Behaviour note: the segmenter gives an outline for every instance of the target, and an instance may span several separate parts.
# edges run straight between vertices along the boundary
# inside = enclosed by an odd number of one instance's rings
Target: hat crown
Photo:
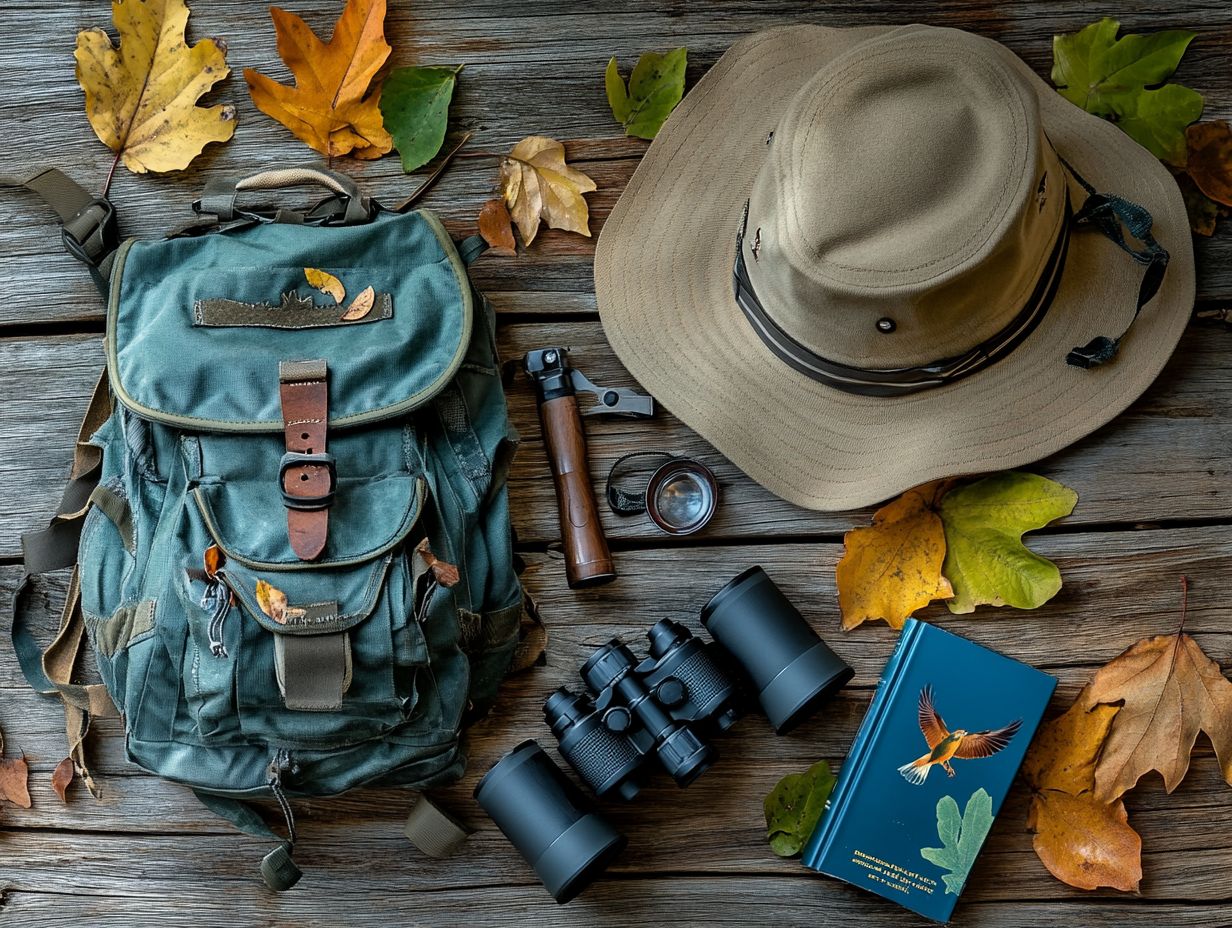
[[[963,352],[995,335],[1022,309],[1057,238],[1064,207],[1062,170],[1041,128],[1037,97],[994,43],[955,30],[908,27],[835,58],[797,93],[768,142],[767,158],[751,194],[744,248],[749,276],[767,313],[787,334],[822,357],[860,367],[891,368],[924,364]]]

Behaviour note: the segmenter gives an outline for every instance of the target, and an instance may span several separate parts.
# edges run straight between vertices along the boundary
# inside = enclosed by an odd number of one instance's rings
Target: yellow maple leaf
[[[590,177],[566,164],[564,146],[559,142],[542,136],[532,136],[519,141],[501,163],[500,170],[502,192],[507,206],[525,244],[529,245],[536,236],[541,220],[551,228],[576,232],[589,237],[588,206],[582,194],[598,189]]]
[[[184,37],[189,11],[183,0],[112,0],[112,18],[120,39],[118,50],[101,27],[79,32],[75,51],[77,80],[85,92],[87,117],[97,136],[135,173],[172,171],[185,168],[209,142],[224,142],[233,137],[236,111],[231,105],[196,106],[198,99],[229,73],[223,47],[213,39],[203,39],[190,47]]]
[[[843,628],[850,630],[869,620],[884,620],[894,628],[901,628],[906,618],[935,599],[944,599],[953,596],[952,586],[941,572],[946,552],[944,528],[934,506],[947,487],[947,481],[936,481],[908,491],[876,512],[871,526],[850,530],[844,537],[845,551],[835,570]]]
[[[248,67],[243,72],[256,107],[283,125],[315,151],[330,157],[350,154],[363,159],[378,158],[392,150],[393,140],[385,129],[379,106],[379,88],[370,91],[370,84],[393,50],[384,39],[385,0],[348,0],[329,42],[324,44],[298,15],[271,6],[279,54],[296,79],[294,88],[280,83]]]

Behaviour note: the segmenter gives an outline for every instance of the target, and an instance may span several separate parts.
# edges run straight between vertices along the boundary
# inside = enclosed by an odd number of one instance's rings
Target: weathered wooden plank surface
[[[472,769],[447,795],[478,830],[464,859],[427,861],[400,836],[409,795],[391,789],[297,802],[303,838],[298,856],[310,875],[295,892],[278,897],[259,887],[252,866],[266,848],[204,812],[187,792],[128,765],[118,722],[97,722],[89,742],[106,794],[95,803],[78,788],[65,808],[47,782],[64,741],[57,707],[27,691],[9,650],[0,647],[0,729],[32,761],[34,809],[0,811],[0,925],[459,925],[923,925],[894,906],[770,856],[763,839],[760,800],[778,777],[822,757],[841,763],[895,636],[883,626],[839,633],[832,580],[840,533],[870,513],[808,514],[776,500],[741,475],[668,414],[648,422],[588,422],[596,481],[619,454],[635,448],[671,448],[701,455],[723,483],[724,507],[710,530],[682,546],[654,532],[643,519],[607,520],[622,576],[610,587],[573,594],[551,549],[559,532],[530,391],[520,382],[509,393],[513,416],[526,441],[511,480],[514,518],[530,564],[526,585],[540,600],[553,636],[546,665],[507,683],[496,711],[471,733]],[[526,736],[550,742],[539,707],[552,687],[575,680],[579,662],[613,634],[633,638],[665,615],[697,627],[697,609],[731,576],[754,561],[762,563],[858,673],[851,685],[796,734],[779,739],[754,715],[719,743],[722,761],[684,793],[658,780],[634,805],[609,808],[632,847],[606,878],[564,910],[555,906],[469,797],[474,781],[503,751]],[[1177,78],[1207,94],[1209,118],[1232,117],[1232,7],[1222,0],[1188,0],[1160,15],[1158,4],[1133,0],[1111,10],[1060,0],[840,3],[821,6],[802,0],[631,0],[627,2],[390,0],[389,33],[397,63],[464,63],[450,133],[474,132],[467,151],[423,203],[441,213],[454,235],[470,233],[478,206],[492,193],[496,154],[530,133],[553,135],[601,186],[589,199],[597,233],[646,145],[619,137],[603,98],[601,70],[612,53],[626,69],[641,50],[689,45],[691,85],[737,37],[763,27],[804,20],[839,26],[920,21],[968,27],[1003,41],[1046,75],[1052,36],[1113,11],[1131,31],[1191,27],[1200,32]],[[1053,672],[1061,681],[1052,710],[1064,707],[1097,667],[1135,640],[1176,627],[1178,574],[1193,578],[1187,629],[1225,667],[1232,663],[1232,628],[1224,592],[1232,582],[1228,448],[1232,448],[1232,332],[1195,324],[1161,380],[1117,422],[1037,468],[1080,491],[1075,515],[1032,544],[1060,564],[1067,586],[1038,613],[925,614],[946,627]],[[81,270],[57,251],[55,230],[34,199],[6,191],[0,195],[0,488],[0,614],[19,576],[17,534],[42,520],[60,493],[76,427],[100,361],[101,304]],[[1024,786],[1012,792],[955,918],[958,926],[1230,926],[1232,797],[1203,738],[1186,781],[1169,797],[1154,779],[1130,795],[1131,816],[1146,844],[1143,898],[1070,890],[1048,877],[1030,849]],[[10,0],[0,6],[0,112],[8,129],[0,171],[49,160],[97,187],[110,159],[89,129],[71,67],[74,31],[109,20],[104,0]],[[517,259],[483,258],[474,273],[505,321],[500,344],[507,357],[544,342],[565,343],[598,382],[629,383],[594,319],[590,240],[549,231]],[[186,173],[136,178],[121,171],[113,191],[129,234],[158,235],[183,223],[208,171],[234,173],[309,159],[311,153],[252,107],[238,73],[210,97],[239,105],[236,141],[211,150]],[[190,34],[226,36],[234,69],[251,64],[283,79],[264,5],[238,0],[196,0]],[[1199,243],[1199,298],[1213,306],[1232,301],[1232,235]],[[394,201],[415,186],[391,158],[375,163],[340,162],[378,197]],[[326,34],[341,0],[296,0],[290,5]],[[48,627],[65,580],[57,576],[35,587],[36,620]]]
[[[1093,435],[1033,468],[1078,490],[1081,501],[1065,526],[1232,520],[1232,457],[1218,450],[1232,448],[1232,376],[1226,362],[1232,350],[1232,329],[1194,322],[1158,383],[1125,414]],[[0,395],[14,397],[0,420],[0,484],[8,489],[9,502],[0,513],[0,557],[17,555],[19,535],[46,520],[59,498],[79,420],[103,359],[97,336],[63,336],[0,340]],[[614,460],[632,449],[671,449],[693,454],[713,465],[724,497],[720,512],[700,539],[831,536],[868,521],[869,510],[829,514],[804,511],[778,499],[751,481],[669,414],[662,411],[650,422],[613,417],[587,420],[593,479],[599,487]],[[559,540],[555,500],[530,386],[520,377],[508,390],[514,422],[525,439],[511,478],[516,501],[515,524],[522,542],[537,543]],[[633,384],[604,340],[598,322],[578,321],[565,324],[521,324],[504,327],[500,339],[503,356],[516,357],[532,347],[565,341],[573,349],[575,362],[597,383]],[[626,542],[669,543],[645,517],[614,517],[603,503],[600,507],[609,537]]]
[[[592,649],[615,634],[635,639],[658,618],[675,617],[697,628],[696,613],[706,597],[751,560],[764,565],[816,626],[858,671],[852,685],[795,735],[776,739],[759,717],[750,716],[718,744],[724,759],[684,794],[660,780],[632,805],[613,809],[634,847],[614,872],[639,879],[675,869],[685,859],[689,873],[798,876],[794,864],[773,859],[762,844],[759,800],[785,770],[803,766],[820,756],[839,761],[859,722],[895,636],[882,626],[846,634],[838,632],[831,572],[841,547],[831,543],[682,549],[672,558],[673,583],[645,591],[663,572],[658,551],[622,552],[623,578],[580,599],[566,589],[560,562],[547,555],[530,555],[527,586],[539,600],[553,633],[546,666],[508,682],[495,714],[471,733],[472,774],[446,794],[481,828],[472,843],[475,858],[487,861],[493,883],[525,882],[525,869],[467,800],[475,779],[509,746],[524,737],[546,737],[539,709],[544,692],[576,679],[577,667]],[[1063,708],[1099,665],[1139,638],[1176,627],[1179,574],[1192,576],[1188,629],[1217,661],[1232,663],[1232,639],[1223,592],[1232,580],[1232,542],[1222,526],[1170,530],[1081,533],[1039,538],[1035,547],[1060,565],[1067,583],[1059,597],[1028,619],[1011,612],[954,618],[935,608],[931,616],[963,635],[1057,673],[1062,682],[1053,709]],[[91,743],[106,794],[100,803],[76,794],[70,808],[62,807],[47,783],[57,757],[37,748],[59,744],[60,721],[55,705],[24,694],[14,660],[0,658],[0,707],[21,699],[21,713],[0,710],[11,744],[28,752],[34,771],[35,808],[9,818],[25,828],[45,829],[10,877],[18,888],[47,886],[72,839],[65,829],[92,831],[90,863],[74,868],[71,892],[107,892],[114,867],[136,846],[142,848],[145,890],[156,890],[165,863],[201,854],[203,870],[194,877],[211,884],[232,881],[244,897],[242,860],[254,858],[258,843],[235,835],[200,809],[185,789],[139,774],[124,762],[119,724],[100,722]],[[1189,779],[1170,797],[1153,781],[1131,795],[1131,814],[1147,845],[1145,898],[1220,900],[1232,895],[1232,876],[1222,864],[1232,847],[1221,823],[1232,809],[1232,791],[1222,784],[1214,757],[1203,739]],[[408,854],[396,826],[411,801],[405,793],[387,790],[298,803],[306,865],[326,876],[311,891],[326,893],[353,876],[340,858],[360,851],[372,884],[399,880]],[[1041,873],[1024,827],[1028,794],[1020,783],[1000,817],[970,895],[985,902],[1085,896],[1051,884],[1041,897]],[[465,885],[472,877],[472,859],[431,863],[414,858],[415,882],[423,890]],[[49,629],[62,582],[39,585],[32,600],[38,623]],[[19,571],[0,567],[0,609],[4,608]],[[809,883],[791,882],[790,898],[816,891]]]
[[[601,189],[590,198],[597,231],[644,148],[643,141],[620,139],[605,104],[601,74],[608,57],[616,54],[624,64],[647,48],[685,44],[690,48],[689,83],[694,82],[737,37],[760,28],[803,21],[839,26],[925,22],[973,29],[1008,44],[1043,75],[1050,67],[1052,34],[1076,29],[1107,11],[1084,4],[1051,2],[845,3],[820,6],[804,0],[692,3],[542,2],[512,6],[504,0],[481,4],[393,0],[386,28],[398,63],[465,63],[452,114],[452,129],[474,133],[469,150],[500,152],[524,135],[544,132],[569,142],[570,155],[598,180]],[[13,168],[49,160],[100,186],[110,159],[87,125],[72,65],[73,36],[78,29],[107,23],[107,4],[82,0],[53,4],[28,2],[4,4],[0,65],[12,78],[3,104],[9,134],[0,165]],[[252,106],[238,71],[253,65],[281,79],[288,75],[275,56],[273,30],[262,8],[244,0],[215,0],[194,10],[190,30],[194,36],[223,35],[235,74],[210,97],[238,105],[237,137],[226,146],[213,146],[187,173],[137,179],[121,171],[113,192],[130,234],[155,235],[186,222],[206,171],[241,172],[312,154]],[[10,280],[40,280],[37,288],[6,288],[0,324],[98,319],[98,297],[73,263],[56,253],[56,235],[32,198],[6,194],[0,198],[0,252],[8,258],[3,272]],[[1200,32],[1177,77],[1206,94],[1208,117],[1232,116],[1232,79],[1225,62],[1232,45],[1232,7],[1219,0],[1174,5],[1160,23],[1157,4],[1139,0],[1118,5],[1115,12],[1127,29],[1192,28]],[[477,281],[488,290],[589,290],[592,240],[548,232],[529,255],[479,267]],[[490,158],[460,161],[423,204],[441,211],[454,232],[473,232],[473,218],[494,184],[495,166]],[[1232,299],[1232,238],[1226,235],[1199,242],[1199,292],[1203,299]],[[336,167],[359,176],[378,197],[399,198],[413,186],[390,157],[374,164],[345,161]],[[338,5],[330,0],[308,0],[295,5],[310,24],[327,34]]]

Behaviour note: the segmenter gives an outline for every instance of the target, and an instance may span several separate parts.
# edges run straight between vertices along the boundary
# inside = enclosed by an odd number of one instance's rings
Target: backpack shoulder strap
[[[0,187],[24,188],[38,195],[56,212],[62,224],[63,243],[69,254],[86,265],[100,290],[106,295],[111,260],[120,242],[118,224],[113,204],[106,197],[93,195],[55,167],[38,167],[26,176],[0,174]]]

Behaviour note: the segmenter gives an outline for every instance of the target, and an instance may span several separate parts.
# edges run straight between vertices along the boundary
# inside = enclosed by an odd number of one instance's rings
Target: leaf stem
[[[114,157],[107,175],[101,194],[101,198],[106,199],[108,196],[117,167],[121,157],[121,150],[117,150]]]
[[[1177,634],[1183,632],[1187,618],[1187,599],[1189,583],[1187,575],[1182,574],[1180,578],[1181,594],[1181,613],[1180,622]]]

